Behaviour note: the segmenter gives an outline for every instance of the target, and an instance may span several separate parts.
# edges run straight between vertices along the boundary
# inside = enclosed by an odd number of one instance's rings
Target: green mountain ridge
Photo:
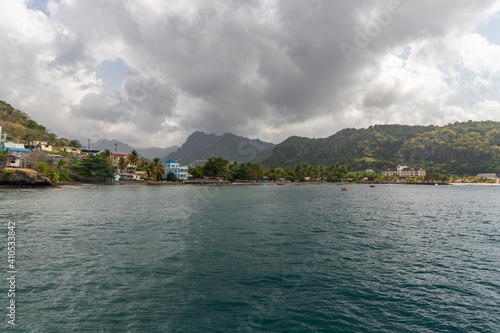
[[[360,129],[350,128],[344,129],[326,138],[315,139],[293,136],[276,145],[256,139],[249,139],[229,133],[220,136],[198,132],[191,134],[182,146],[162,159],[173,159],[185,164],[209,157],[221,157],[229,161],[250,162],[259,162],[265,167],[274,168],[278,167],[293,168],[302,164],[308,164],[316,166],[338,164],[349,165],[356,170],[372,169],[377,170],[402,164],[424,167],[427,171],[454,175],[475,175],[479,173],[500,173],[500,122],[490,121],[470,121],[458,122],[444,126],[376,125]],[[0,100],[0,124],[9,141],[27,142],[31,140],[47,141],[58,146],[65,146],[70,142],[66,139],[61,138],[33,120],[25,113]]]
[[[457,175],[476,174],[480,172],[500,173],[500,123],[491,121],[474,122],[470,121],[442,126],[378,125],[363,129],[347,128],[327,138],[314,139],[292,136],[276,146],[273,151],[272,155],[262,161],[263,165],[267,167],[276,167],[280,166],[292,168],[300,164],[320,165],[343,164],[350,164],[355,170],[374,169],[379,170],[399,164],[424,167],[429,172],[438,172]]]

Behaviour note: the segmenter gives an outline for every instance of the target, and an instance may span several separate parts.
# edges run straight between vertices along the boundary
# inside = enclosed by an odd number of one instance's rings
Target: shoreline
[[[81,186],[99,185],[114,186],[181,186],[185,185],[204,186],[278,186],[278,182],[268,182],[264,183],[256,182],[242,182],[220,183],[187,183],[183,182],[151,181],[144,180],[142,181],[115,181],[93,182],[58,182],[51,186],[42,186],[0,185],[0,188],[55,188]],[[290,183],[280,184],[280,186],[285,186],[289,185],[296,186],[318,185],[325,186],[376,186],[399,185],[420,185],[435,186],[436,183],[361,183],[339,182],[292,182]],[[436,184],[442,186],[500,186],[500,183],[438,183]]]

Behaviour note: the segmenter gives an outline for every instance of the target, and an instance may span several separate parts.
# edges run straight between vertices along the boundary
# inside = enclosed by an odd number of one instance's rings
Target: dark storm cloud
[[[135,128],[138,134],[161,133],[165,129],[186,135],[195,130],[220,133],[232,131],[253,137],[272,132],[273,137],[283,139],[289,129],[309,124],[311,136],[316,136],[315,127],[330,131],[320,135],[328,135],[342,127],[365,122],[410,121],[408,110],[413,108],[414,119],[423,119],[431,114],[437,121],[446,117],[446,113],[435,109],[446,105],[447,90],[464,84],[459,82],[452,85],[442,69],[450,55],[457,50],[459,37],[470,32],[496,4],[489,1],[410,1],[406,0],[314,1],[292,0],[270,1],[222,1],[208,2],[195,0],[178,2],[150,1],[134,2],[89,0],[85,2],[60,2],[50,14],[50,29],[40,31],[47,32],[47,69],[56,68],[78,85],[69,115],[114,125],[122,123]],[[129,70],[120,88],[113,90],[98,82],[94,71],[97,65],[120,57]],[[333,127],[323,126],[324,119],[335,119]],[[404,60],[397,58],[405,49],[407,53]],[[450,61],[461,62],[464,53]],[[470,69],[477,76],[478,70]]]

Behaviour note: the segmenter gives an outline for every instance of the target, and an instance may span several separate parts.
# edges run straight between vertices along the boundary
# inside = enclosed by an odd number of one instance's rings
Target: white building
[[[164,169],[165,167],[165,172],[162,176],[163,179],[167,179],[167,174],[171,172],[175,175],[177,179],[181,180],[185,180],[188,179],[188,166],[182,166],[178,163],[172,160],[170,160],[163,163]]]
[[[10,148],[23,149],[25,148],[25,145],[23,144],[11,142],[10,141],[8,142],[3,142],[2,145],[2,150],[5,150]]]
[[[412,167],[410,168],[405,165],[404,166],[400,165],[399,165],[395,168],[387,168],[383,170],[382,171],[382,175],[387,176],[397,175],[401,177],[414,177],[425,176],[426,172],[423,168],[419,167]]]
[[[39,150],[44,151],[52,151],[52,146],[46,141],[38,141],[32,140],[34,141],[30,141],[25,147],[33,151]]]

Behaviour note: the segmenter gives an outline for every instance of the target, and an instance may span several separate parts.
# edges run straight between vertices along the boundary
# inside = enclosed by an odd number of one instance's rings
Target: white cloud
[[[116,138],[138,146],[163,146],[181,143],[194,130],[221,133],[228,132],[278,142],[293,134],[315,137],[330,135],[345,127],[363,127],[378,123],[439,124],[470,119],[500,119],[494,111],[499,102],[500,48],[475,31],[475,27],[489,21],[500,9],[500,1],[402,1],[395,0],[346,2],[285,0],[217,1],[208,3],[200,0],[179,1],[144,0],[140,1],[48,1],[48,16],[19,2],[0,1],[0,34],[6,38],[0,46],[2,82],[0,86],[0,98],[29,113],[33,118],[62,136],[83,139],[90,137]],[[95,70],[104,60],[121,58],[129,69],[120,88],[111,89],[101,82]],[[347,44],[357,47],[347,60],[341,46]],[[407,60],[399,57],[405,49],[410,51]]]

